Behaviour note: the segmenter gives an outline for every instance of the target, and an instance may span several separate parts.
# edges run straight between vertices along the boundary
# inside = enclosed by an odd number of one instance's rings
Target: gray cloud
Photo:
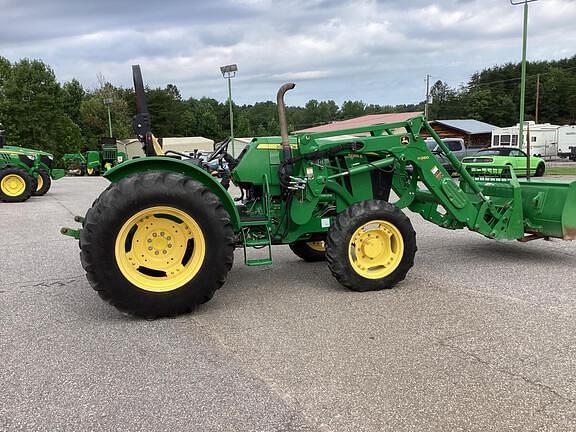
[[[116,85],[130,86],[130,64],[141,63],[145,81],[152,85],[177,84],[184,96],[208,96],[223,100],[227,94],[218,67],[223,64],[238,63],[240,71],[234,82],[234,98],[241,104],[274,98],[276,87],[286,80],[294,80],[299,86],[288,97],[290,103],[302,103],[310,98],[343,100],[356,99],[382,104],[409,103],[423,100],[425,73],[454,85],[467,81],[472,73],[484,67],[519,60],[520,53],[521,8],[511,6],[507,0],[350,0],[236,0],[147,2],[130,0],[89,2],[78,0],[26,1],[0,0],[3,24],[0,28],[0,54],[14,61],[22,57],[40,58],[53,66],[61,81],[77,77],[87,88],[95,85],[98,72]],[[574,55],[576,6],[575,0],[541,0],[531,4],[529,55],[530,59],[552,59]]]

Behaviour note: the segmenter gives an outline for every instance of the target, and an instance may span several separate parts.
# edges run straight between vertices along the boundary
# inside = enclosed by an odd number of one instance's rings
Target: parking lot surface
[[[411,213],[419,247],[415,265],[405,281],[392,290],[369,293],[352,293],[334,281],[325,263],[304,263],[286,247],[273,247],[274,264],[269,267],[244,267],[242,252],[237,250],[234,267],[221,291],[194,313],[173,319],[147,321],[127,317],[99,299],[86,280],[80,264],[77,241],[59,235],[60,226],[74,226],[73,215],[83,215],[108,182],[101,178],[66,178],[55,182],[49,194],[20,204],[0,204],[0,430],[257,431],[576,431],[576,241],[494,242],[471,232],[442,230]]]

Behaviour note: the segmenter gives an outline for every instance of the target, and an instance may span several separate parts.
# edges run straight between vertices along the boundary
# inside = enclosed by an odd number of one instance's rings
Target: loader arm
[[[490,238],[499,239],[521,239],[527,232],[547,236],[570,238],[571,227],[576,224],[563,222],[562,214],[572,214],[571,210],[575,205],[569,185],[557,186],[554,190],[545,184],[531,183],[529,198],[527,185],[523,186],[509,168],[503,167],[501,172],[479,181],[452,153],[423,117],[419,116],[406,121],[344,130],[298,135],[300,156],[292,158],[294,163],[300,163],[300,176],[306,184],[306,191],[301,193],[300,203],[292,209],[292,218],[299,223],[303,223],[302,208],[316,206],[320,195],[325,192],[332,192],[340,197],[342,208],[363,198],[361,188],[353,188],[355,178],[375,170],[387,170],[391,172],[391,188],[400,199],[394,204],[400,208],[409,208],[431,222],[448,229],[468,228]],[[454,179],[427,146],[420,133],[425,129],[442,150],[459,180]],[[319,158],[358,157],[358,162],[336,174],[324,164],[318,162]],[[548,194],[555,194],[548,205],[554,207],[544,222],[538,222],[534,210],[536,195],[541,199]],[[339,136],[348,136],[340,141]]]

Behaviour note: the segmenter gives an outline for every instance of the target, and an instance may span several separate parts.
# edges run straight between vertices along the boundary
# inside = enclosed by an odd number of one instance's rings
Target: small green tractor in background
[[[118,150],[116,142],[116,138],[111,137],[102,137],[100,143],[101,145],[100,150],[90,150],[86,149],[80,153],[68,153],[63,156],[63,159],[66,164],[68,172],[78,175],[99,176],[112,168],[128,159],[126,153]]]
[[[371,291],[391,288],[404,279],[413,265],[416,252],[416,234],[404,210],[408,209],[440,227],[453,230],[467,228],[491,239],[528,241],[543,238],[576,239],[576,182],[544,181],[519,181],[512,170],[504,177],[500,166],[497,174],[475,177],[453,154],[422,116],[405,121],[324,133],[304,133],[289,137],[285,117],[284,94],[295,86],[287,83],[277,93],[281,137],[255,138],[236,159],[227,152],[229,141],[221,142],[205,161],[171,151],[164,152],[151,131],[140,70],[134,65],[133,70],[138,113],[134,120],[134,129],[148,157],[128,161],[108,171],[105,176],[112,183],[96,200],[85,216],[75,218],[83,226],[79,229],[63,228],[62,233],[80,240],[80,257],[89,282],[102,298],[122,311],[147,318],[171,316],[187,312],[210,300],[224,282],[233,262],[235,248],[243,248],[245,264],[252,266],[272,264],[272,245],[287,245],[305,261],[326,260],[331,273],[343,285],[355,291]],[[424,129],[434,139],[460,179],[454,179],[427,146],[422,136]],[[209,163],[216,160],[227,168],[228,174],[219,181],[210,174]],[[235,198],[227,191],[230,181],[242,192]],[[247,249],[259,250],[262,255],[256,259]]]
[[[4,131],[0,129],[0,201],[9,202],[19,202],[26,201],[31,195],[40,196],[46,194],[50,188],[52,180],[57,180],[65,175],[64,170],[52,168],[54,159],[52,154],[39,150],[6,145],[5,140]]]

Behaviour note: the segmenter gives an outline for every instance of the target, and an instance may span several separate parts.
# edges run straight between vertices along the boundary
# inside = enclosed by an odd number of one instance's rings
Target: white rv
[[[574,161],[576,161],[576,125],[571,125],[569,126],[563,126],[559,127],[557,134],[558,144],[558,156],[565,158],[569,158]]]
[[[526,148],[528,129],[530,138],[530,151],[531,155],[541,157],[548,157],[557,156],[558,152],[558,148],[557,133],[559,126],[547,123],[543,124],[536,124],[533,121],[525,122],[524,131],[524,151]],[[492,132],[492,147],[507,146],[518,147],[519,123],[515,126],[504,128],[495,128]]]

